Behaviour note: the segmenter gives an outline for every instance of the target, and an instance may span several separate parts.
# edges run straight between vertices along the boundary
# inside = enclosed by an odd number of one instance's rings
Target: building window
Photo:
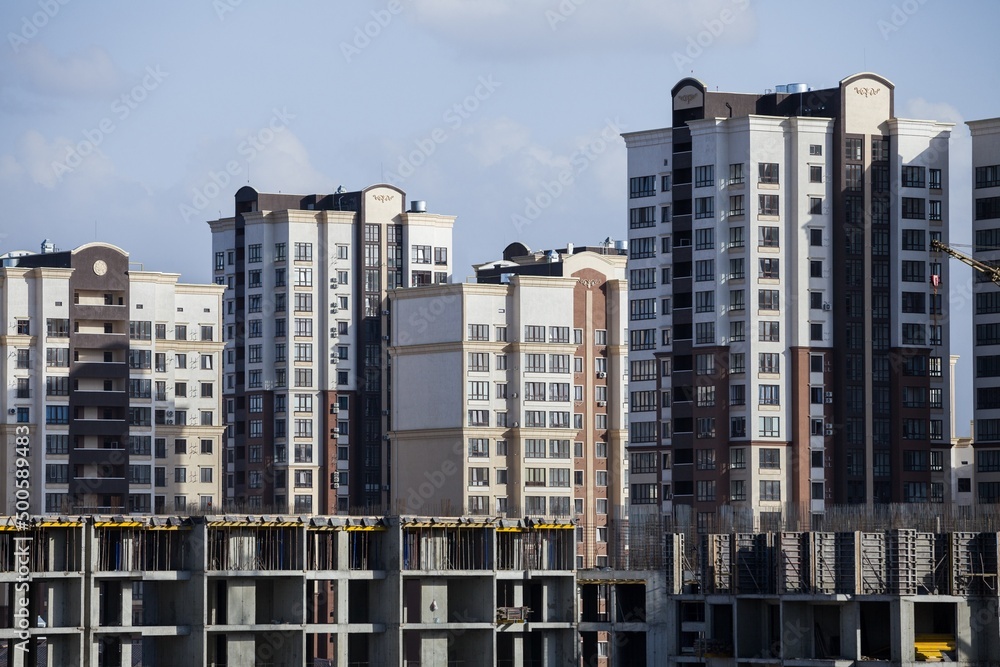
[[[932,221],[942,221],[942,202],[939,200],[929,200],[928,205],[928,219]]]
[[[759,341],[766,342],[780,342],[780,321],[761,321],[758,323],[759,335]]]
[[[760,501],[781,501],[781,485],[780,481],[762,480],[759,482],[760,486]]]
[[[925,211],[925,204],[926,200],[922,198],[917,198],[903,197],[901,204],[902,211],[901,215],[903,219],[918,219],[922,220],[926,218]]]
[[[780,425],[780,417],[759,417],[759,437],[779,437]]]
[[[634,177],[630,179],[630,198],[637,198],[651,196],[655,196],[655,176],[651,175],[650,176]]]
[[[714,197],[700,197],[695,199],[695,219],[701,219],[712,218],[714,215]]]
[[[921,166],[904,166],[902,169],[902,187],[921,188],[925,188],[925,167]]]
[[[313,243],[308,243],[296,242],[294,245],[294,261],[302,261],[311,262],[313,259]]]
[[[863,140],[859,138],[847,138],[845,141],[845,151],[844,155],[845,159],[860,162],[863,158]]]
[[[745,199],[744,195],[731,195],[729,198],[729,217],[741,216],[745,214],[745,205],[744,203]],[[742,228],[731,228],[731,237],[733,229],[738,229],[742,232]],[[731,242],[731,246],[736,247]],[[742,238],[742,233],[740,235]]]
[[[779,227],[774,227],[762,226],[758,228],[758,246],[763,247],[779,247]]]
[[[758,195],[759,205],[759,214],[767,216],[775,216],[779,215],[779,195],[762,194]]]
[[[921,261],[903,260],[901,266],[901,280],[905,282],[917,282],[921,283],[925,281],[925,262]]]
[[[729,175],[728,184],[733,185],[740,185],[745,182],[744,169],[744,163],[734,163],[729,165]]]
[[[468,324],[468,340],[473,341],[489,341],[489,325],[485,324]]]
[[[774,184],[779,184],[779,167],[778,163],[759,163],[758,165],[759,183]]]

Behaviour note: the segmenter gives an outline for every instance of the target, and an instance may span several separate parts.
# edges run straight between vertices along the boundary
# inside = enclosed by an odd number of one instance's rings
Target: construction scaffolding
[[[294,526],[285,527],[234,525],[230,522],[218,522],[217,526],[209,523],[208,550],[209,570],[236,571],[281,570],[302,570],[302,555],[298,540],[299,532]]]
[[[558,529],[498,528],[496,533],[497,545],[497,570],[570,570],[574,568],[574,542],[572,530]]]
[[[27,530],[0,529],[0,571],[17,571],[19,562],[18,547],[18,541],[25,538],[31,539],[31,546],[28,563],[31,572],[45,572],[78,571],[82,569],[82,555],[79,531],[72,525],[62,524],[58,526],[36,526]]]
[[[448,526],[439,526],[427,523],[416,523],[404,527],[402,541],[404,570],[484,570],[493,568],[493,531],[481,525],[475,524],[455,524]]]
[[[133,528],[104,527],[95,529],[98,552],[98,571],[170,571],[186,569],[186,548],[185,539],[189,531],[151,527]]]
[[[316,571],[336,570],[338,561],[338,532],[329,529],[321,530],[310,529],[307,533],[306,554],[308,569]]]
[[[383,553],[383,547],[384,529],[356,531],[352,530],[347,531],[348,569],[355,570],[376,570],[384,568]]]

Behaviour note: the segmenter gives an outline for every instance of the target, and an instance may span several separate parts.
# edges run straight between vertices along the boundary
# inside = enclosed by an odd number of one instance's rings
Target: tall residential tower
[[[931,238],[947,241],[949,124],[895,117],[892,84],[877,74],[861,73],[819,91],[795,83],[761,95],[711,92],[697,79],[683,79],[672,89],[670,127],[628,134],[630,282],[630,444],[633,485],[655,485],[659,490],[632,494],[632,503],[646,502],[709,531],[724,512],[765,519],[792,512],[818,519],[829,504],[944,501],[949,445],[949,340],[947,318],[948,263],[928,250]],[[657,471],[638,474],[636,458],[658,457]]]
[[[374,509],[387,506],[391,457],[387,347],[390,315],[386,300],[388,289],[450,281],[453,217],[427,213],[421,201],[408,210],[404,192],[390,185],[373,185],[361,191],[318,195],[264,194],[244,186],[235,195],[236,216],[209,222],[213,235],[214,281],[225,286],[225,358],[224,375],[227,423],[227,500],[234,506],[253,511],[312,513],[347,512],[351,507]]]
[[[973,439],[975,458],[974,476],[976,488],[972,488],[971,475],[957,481],[960,491],[973,492],[976,503],[1000,503],[1000,285],[995,284],[983,273],[974,270],[974,288],[975,412]],[[974,255],[977,260],[994,265],[1000,264],[1000,117],[969,122],[972,138]]]

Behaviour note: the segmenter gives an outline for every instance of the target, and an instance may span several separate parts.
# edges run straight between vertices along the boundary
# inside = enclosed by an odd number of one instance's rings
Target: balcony
[[[128,398],[125,391],[107,391],[95,390],[93,391],[77,391],[73,393],[72,404],[76,406],[99,407],[127,407],[128,403]]]
[[[122,362],[104,362],[91,361],[87,362],[76,362],[71,366],[70,375],[71,379],[90,378],[100,378],[104,379],[125,378],[129,376],[129,369],[126,363]]]
[[[69,489],[70,496],[79,496],[87,493],[104,494],[126,494],[129,486],[125,477],[105,477],[89,476],[87,477],[76,477],[72,478]]]
[[[75,320],[118,321],[127,321],[129,316],[129,310],[127,305],[85,304],[73,304],[70,308],[70,319]]]
[[[128,349],[129,345],[129,340],[127,334],[87,333],[74,333],[71,338],[73,346],[78,349],[111,350],[121,350]]]
[[[127,433],[128,427],[126,419],[74,419],[70,422],[74,435],[116,435],[122,433]]]
[[[127,460],[127,454],[120,441],[114,441],[119,443],[119,447],[113,448],[74,448],[71,452],[71,457],[74,464],[85,465],[123,465]]]

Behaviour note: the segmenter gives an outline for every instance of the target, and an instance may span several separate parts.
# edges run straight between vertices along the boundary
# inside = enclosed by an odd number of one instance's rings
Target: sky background
[[[858,71],[876,71],[896,84],[896,116],[956,122],[952,143],[951,240],[958,245],[970,243],[970,145],[964,121],[1000,116],[1000,95],[993,56],[1000,3],[932,0],[841,0],[823,3],[738,0],[431,0],[413,3],[234,0],[109,1],[67,0],[3,0],[0,17],[0,251],[37,248],[44,237],[66,250],[97,239],[117,244],[146,269],[181,273],[185,282],[209,282],[212,256],[207,220],[232,215],[234,191],[248,182],[260,191],[314,194],[390,181],[438,213],[455,215],[454,252],[456,281],[473,273],[470,265],[495,259],[515,239],[537,249],[627,237],[625,148],[618,133],[668,126],[670,87],[692,73],[710,89],[761,93],[782,83],[803,82],[820,89]],[[966,436],[972,413],[971,305],[965,297],[952,301],[953,352],[959,355],[957,433]],[[951,293],[968,294],[972,270],[954,265]]]

